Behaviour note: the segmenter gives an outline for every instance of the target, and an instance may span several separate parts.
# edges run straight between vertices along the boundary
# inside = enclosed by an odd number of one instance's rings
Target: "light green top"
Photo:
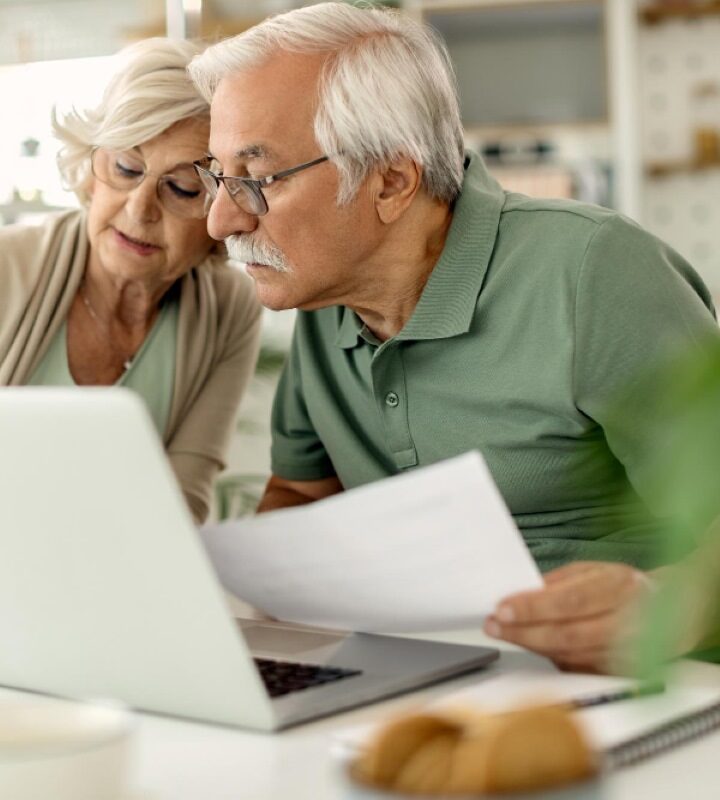
[[[707,289],[692,268],[673,250],[616,212],[570,201],[538,200],[504,192],[486,171],[479,157],[469,154],[461,197],[457,200],[445,246],[410,320],[397,335],[381,345],[348,307],[335,307],[298,313],[291,354],[281,380],[273,411],[272,470],[289,480],[315,480],[336,474],[346,489],[474,449],[481,451],[534,557],[543,571],[579,559],[624,561],[645,568],[657,563],[661,508],[647,487],[646,473],[666,421],[656,415],[654,396],[637,388],[636,377],[707,336],[720,338]]]
[[[177,327],[179,304],[175,298],[164,303],[158,317],[130,366],[117,381],[116,385],[133,389],[144,399],[159,435],[163,438],[168,422],[175,379],[175,363],[177,340]],[[28,382],[31,386],[76,386],[70,371],[67,356],[67,327],[64,321]]]

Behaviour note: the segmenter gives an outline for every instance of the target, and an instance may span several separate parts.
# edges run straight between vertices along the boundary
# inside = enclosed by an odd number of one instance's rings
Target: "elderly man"
[[[627,391],[620,415],[613,400],[643,370],[690,346],[703,334],[717,335],[710,298],[700,279],[676,253],[615,212],[571,202],[536,200],[502,191],[474,152],[465,153],[454,78],[446,51],[429,30],[398,13],[329,2],[273,17],[239,36],[211,47],[190,66],[191,77],[211,103],[210,155],[198,166],[214,199],[207,222],[211,236],[225,240],[231,255],[247,263],[261,302],[270,309],[299,308],[293,346],[273,408],[272,476],[261,505],[262,511],[301,504],[475,448],[482,452],[531,552],[546,575],[546,589],[505,599],[487,624],[487,632],[547,654],[567,667],[603,669],[625,609],[651,582],[644,570],[658,566],[659,522],[652,516],[643,477],[661,421],[653,416],[653,397]]]

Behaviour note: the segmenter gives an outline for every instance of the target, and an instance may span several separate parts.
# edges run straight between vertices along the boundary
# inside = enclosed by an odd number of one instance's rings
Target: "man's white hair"
[[[93,148],[99,146],[115,149],[130,149],[150,140],[183,119],[209,117],[209,105],[194,86],[187,73],[187,65],[203,50],[196,43],[157,37],[145,40],[125,48],[119,53],[120,67],[109,83],[98,106],[84,111],[74,110],[61,118],[53,111],[53,129],[62,144],[57,160],[64,185],[75,193],[83,204],[88,204],[87,182],[90,174],[90,159]]]
[[[411,157],[422,168],[422,185],[430,196],[451,203],[460,191],[463,175],[463,139],[455,77],[447,50],[434,30],[393,9],[359,8],[335,1],[301,8],[272,17],[241,34],[212,46],[193,60],[188,70],[199,91],[209,102],[223,77],[261,65],[280,50],[295,53],[328,53],[320,78],[318,106],[314,124],[316,142],[338,167],[341,179],[338,203],[351,201],[370,169],[401,156]]]

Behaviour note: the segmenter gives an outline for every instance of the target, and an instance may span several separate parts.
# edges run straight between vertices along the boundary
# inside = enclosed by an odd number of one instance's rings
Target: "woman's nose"
[[[156,222],[161,218],[163,211],[157,193],[157,184],[155,178],[146,176],[141,183],[128,192],[125,204],[126,213],[132,220],[143,223]]]

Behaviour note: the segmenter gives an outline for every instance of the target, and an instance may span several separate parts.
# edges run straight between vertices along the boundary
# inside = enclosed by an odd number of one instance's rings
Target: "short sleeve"
[[[305,401],[302,374],[302,340],[301,319],[296,322],[290,353],[282,373],[274,400],[271,419],[272,438],[271,463],[273,475],[289,480],[318,480],[334,476],[335,470],[309,415]]]
[[[708,341],[720,341],[720,337],[709,292],[698,275],[680,255],[656,238],[618,214],[599,225],[587,248],[578,279],[575,310],[574,393],[578,409],[601,426],[609,447],[624,467],[631,483],[653,512],[661,516],[665,511],[662,498],[654,495],[650,477],[657,460],[663,458],[662,450],[668,428],[673,425],[662,397],[670,388],[666,382],[674,363],[700,351]]]

